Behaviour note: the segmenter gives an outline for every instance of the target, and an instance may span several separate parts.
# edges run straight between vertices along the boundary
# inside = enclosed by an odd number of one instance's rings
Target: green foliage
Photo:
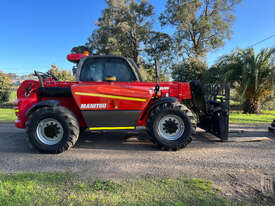
[[[123,181],[121,183],[117,183],[110,180],[98,180],[94,181],[88,177],[84,180],[79,178],[75,175],[68,173],[20,173],[18,174],[0,174],[0,205],[10,206],[17,205],[27,205],[29,206],[36,205],[103,205],[107,206],[124,205],[154,206],[161,205],[165,206],[194,205],[200,206],[211,205],[237,205],[235,202],[224,199],[213,188],[210,181],[201,180],[197,178],[192,179],[178,178],[180,179],[166,178],[160,178],[148,177],[144,179],[139,179]],[[236,202],[242,205],[242,202]]]
[[[159,61],[164,74],[167,72],[168,65],[172,59],[171,50],[173,42],[172,38],[166,33],[154,31],[152,29],[153,19],[152,19],[154,7],[146,0],[137,1],[133,0],[106,0],[107,6],[103,11],[101,16],[96,23],[98,28],[92,32],[92,34],[85,45],[74,47],[71,51],[76,53],[85,51],[86,50],[95,55],[118,55],[127,57],[133,59],[136,64],[144,69],[141,69],[146,80],[153,79],[151,67],[153,67],[155,60]]]
[[[266,123],[270,124],[274,119],[275,111],[263,111],[262,114],[244,114],[240,112],[231,112],[229,116],[229,121],[232,123],[253,123],[251,124],[260,123]]]
[[[10,91],[9,101],[7,102],[11,103],[14,103],[14,101],[17,97],[17,90],[12,90],[14,91]]]
[[[231,28],[234,20],[233,10],[236,4],[240,3],[241,0],[195,0],[191,1],[187,0],[168,0],[166,4],[166,10],[161,14],[160,19],[163,26],[167,25],[175,27],[176,31],[174,37],[176,45],[175,50],[176,48],[182,57],[184,52],[189,57],[197,59],[206,56],[207,52],[220,47],[224,45],[224,41],[230,38],[232,32]]]
[[[220,68],[216,65],[213,66],[203,72],[202,77],[202,81],[205,83],[223,83],[224,81],[222,72]]]
[[[87,51],[91,52],[89,48],[86,46],[82,46],[84,45],[80,46],[74,47],[71,49],[71,52],[76,53],[85,53],[83,52]]]
[[[56,67],[56,65],[51,65],[51,69],[48,72],[52,74],[60,81],[75,81],[75,77],[72,75],[71,71],[65,70],[61,70]]]
[[[91,189],[95,191],[106,191],[115,192],[121,189],[122,187],[122,185],[118,183],[114,182],[110,180],[98,180],[94,181],[91,185]]]
[[[159,64],[162,71],[167,72],[167,68],[166,68],[172,61],[173,56],[172,55],[173,41],[171,37],[168,34],[160,32],[151,31],[148,35],[148,37],[145,42],[145,52],[147,56],[147,64],[151,66],[152,67],[155,63],[156,60]]]
[[[88,40],[88,43],[84,46],[88,47],[90,52],[96,54],[115,55],[119,55],[131,58],[137,63],[141,47],[148,38],[148,35],[151,30],[152,22],[153,6],[147,1],[142,0],[138,4],[136,1],[124,0],[106,0],[107,6],[103,11],[103,15],[98,20],[96,24],[98,27],[98,29],[94,30],[91,36]]]
[[[14,109],[0,109],[0,122],[15,122],[13,121],[17,118],[16,117]]]
[[[234,21],[233,11],[236,4],[240,3],[241,0],[193,0],[195,1],[184,0],[180,1],[176,0],[167,0],[165,11],[160,16],[159,20],[163,26],[170,26],[174,27],[175,31],[172,37],[167,34],[160,31],[154,31],[152,28],[154,23],[153,19],[154,11],[154,7],[146,0],[106,0],[107,6],[102,12],[102,15],[96,23],[97,27],[88,39],[88,42],[83,45],[72,48],[72,52],[79,53],[83,53],[83,51],[88,51],[92,54],[99,55],[118,55],[132,58],[137,65],[143,67],[142,71],[146,77],[145,79],[152,79],[152,72],[151,68],[155,61],[160,62],[162,72],[165,74],[169,73],[173,65],[174,69],[179,73],[184,71],[184,80],[189,71],[190,66],[185,62],[179,65],[176,65],[187,57],[196,60],[196,62],[203,61],[208,52],[224,45],[224,41],[230,38],[232,32],[231,28]],[[201,70],[203,66],[198,65],[198,70],[191,71],[196,74],[186,79],[196,79],[201,78]],[[175,73],[176,79],[181,79]]]
[[[143,81],[148,82],[152,82],[156,81],[156,78],[155,65],[151,64],[145,64],[140,66],[139,71],[143,80]],[[159,79],[160,82],[167,82],[169,81],[169,77],[167,72],[160,70]]]
[[[261,110],[261,102],[263,102],[268,98],[270,98],[275,88],[273,82],[275,79],[275,66],[271,64],[271,58],[275,53],[275,48],[269,49],[264,49],[257,54],[256,55],[253,47],[245,50],[235,50],[232,54],[222,57],[219,61],[219,66],[224,77],[224,80],[231,83],[232,86],[237,92],[242,99],[244,113],[259,113]]]
[[[273,90],[274,94],[272,95],[271,96],[271,97],[266,99],[262,104],[262,108],[265,110],[275,110],[275,95],[274,95],[275,93],[275,89]]]
[[[145,67],[140,67],[139,70],[141,76],[143,81],[147,82],[151,81],[151,75],[148,73],[150,72],[145,69],[143,68]]]
[[[11,88],[11,80],[9,76],[5,74],[1,71],[0,72],[0,103],[8,102],[9,100],[10,95],[10,91],[9,91]]]
[[[264,114],[275,115],[275,110],[266,110],[261,112],[263,113],[261,114]]]
[[[5,90],[1,92],[0,93],[0,103],[5,103],[9,101],[10,97],[10,91],[9,90]]]
[[[171,69],[172,71],[172,78],[176,81],[184,82],[194,80],[201,80],[202,78],[203,73],[207,70],[207,66],[205,63],[190,59],[192,60],[186,60],[182,63],[173,65]]]

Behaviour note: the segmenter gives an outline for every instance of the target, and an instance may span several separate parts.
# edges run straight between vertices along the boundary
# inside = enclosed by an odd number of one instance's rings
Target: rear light
[[[68,54],[67,56],[67,60],[74,63],[78,63],[80,60],[81,59],[87,56],[88,55],[77,53],[71,53],[73,54]]]
[[[14,107],[14,111],[17,117],[19,116],[19,108],[18,107]]]
[[[19,110],[19,101],[20,100],[16,99],[14,101],[14,109],[16,116],[18,116]]]

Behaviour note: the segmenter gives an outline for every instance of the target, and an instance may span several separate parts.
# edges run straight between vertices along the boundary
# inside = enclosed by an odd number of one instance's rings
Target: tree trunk
[[[134,39],[132,41],[133,46],[132,44],[132,48],[133,50],[132,51],[133,57],[132,57],[134,61],[136,64],[137,66],[138,64],[138,53],[139,55],[137,41],[138,40]]]
[[[261,112],[261,105],[259,101],[247,100],[246,100],[243,106],[243,111],[244,113],[253,114],[257,114]]]

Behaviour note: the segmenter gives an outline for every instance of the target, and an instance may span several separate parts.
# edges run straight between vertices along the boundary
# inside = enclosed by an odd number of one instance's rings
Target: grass
[[[17,98],[17,92],[18,91],[14,90],[12,91],[11,92],[9,98],[9,103],[13,103],[16,98]]]
[[[4,108],[6,109],[0,109],[0,122],[11,122],[15,121],[16,117],[14,109],[8,109]]]
[[[143,179],[127,180],[120,182],[114,182],[110,180],[98,180],[94,181],[90,179],[81,180],[76,174],[67,173],[21,173],[17,174],[0,174],[0,205],[10,206],[17,205],[27,205],[29,206],[36,205],[100,205],[113,206],[118,205],[155,206],[159,205],[166,206],[183,206],[194,205],[198,206],[217,205],[234,205],[237,203],[240,205],[246,204],[245,202],[233,202],[222,197],[218,191],[213,188],[211,182],[195,178],[191,179],[179,178],[180,179],[147,177]]]
[[[0,105],[1,108],[13,108],[13,104],[15,99],[17,98],[17,91],[15,90],[11,90],[10,93],[9,98],[7,102],[1,102]]]
[[[15,112],[13,108],[13,103],[17,96],[16,92],[17,91],[13,90],[10,95],[9,100],[10,101],[3,105],[0,105],[4,107],[2,108],[0,108],[0,122],[13,122],[17,119],[16,118]],[[9,108],[6,108],[7,107]]]
[[[230,123],[271,123],[275,118],[275,110],[269,110],[267,111],[263,111],[262,114],[244,114],[240,112],[231,112],[229,118]]]
[[[229,119],[230,123],[271,123],[275,118],[275,110],[265,110],[267,111],[262,111],[262,114],[243,114],[240,112],[231,112],[230,115]],[[4,109],[0,109],[0,122],[13,122],[16,118],[15,114],[13,109],[5,108],[6,109],[2,108]],[[16,91],[12,91],[9,99],[10,99],[8,103],[6,104],[11,104],[14,100],[16,97]],[[239,102],[231,100],[230,104],[235,106],[239,104]]]
[[[264,114],[269,115],[274,115],[275,117],[275,110],[266,110],[261,112]]]
[[[271,123],[275,118],[275,110],[269,110],[267,111],[263,111],[262,114],[243,114],[240,112],[231,112],[229,117],[230,123]],[[0,109],[0,122],[13,122],[16,118],[16,116],[14,112],[14,109],[10,109],[2,108],[4,109]]]

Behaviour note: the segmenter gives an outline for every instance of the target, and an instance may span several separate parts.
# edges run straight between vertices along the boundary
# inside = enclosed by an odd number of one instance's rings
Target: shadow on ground
[[[74,148],[79,149],[87,149],[114,150],[137,151],[159,151],[159,148],[151,142],[146,132],[133,132],[129,133],[107,132],[101,133],[103,132],[91,133],[86,131],[81,135]],[[246,142],[269,141],[275,141],[275,133],[269,132],[267,130],[262,124],[254,127],[250,125],[230,125],[229,142],[237,142],[234,146],[227,142],[223,142],[218,138],[202,130],[198,129],[197,134],[193,138],[193,142],[186,147],[194,149],[193,150],[205,148],[217,148],[230,147],[234,148],[255,147],[261,147],[258,145],[252,145],[242,144],[241,141]],[[11,124],[0,124],[0,151],[7,153],[33,153],[34,151],[30,150],[28,143],[27,137],[23,130],[17,129]]]
[[[154,145],[152,143],[149,139],[149,136],[145,133],[125,133],[113,132],[115,133],[107,132],[100,132],[96,133],[84,132],[79,138],[79,139],[74,147],[75,148],[95,149],[114,150],[157,150],[158,148]]]

